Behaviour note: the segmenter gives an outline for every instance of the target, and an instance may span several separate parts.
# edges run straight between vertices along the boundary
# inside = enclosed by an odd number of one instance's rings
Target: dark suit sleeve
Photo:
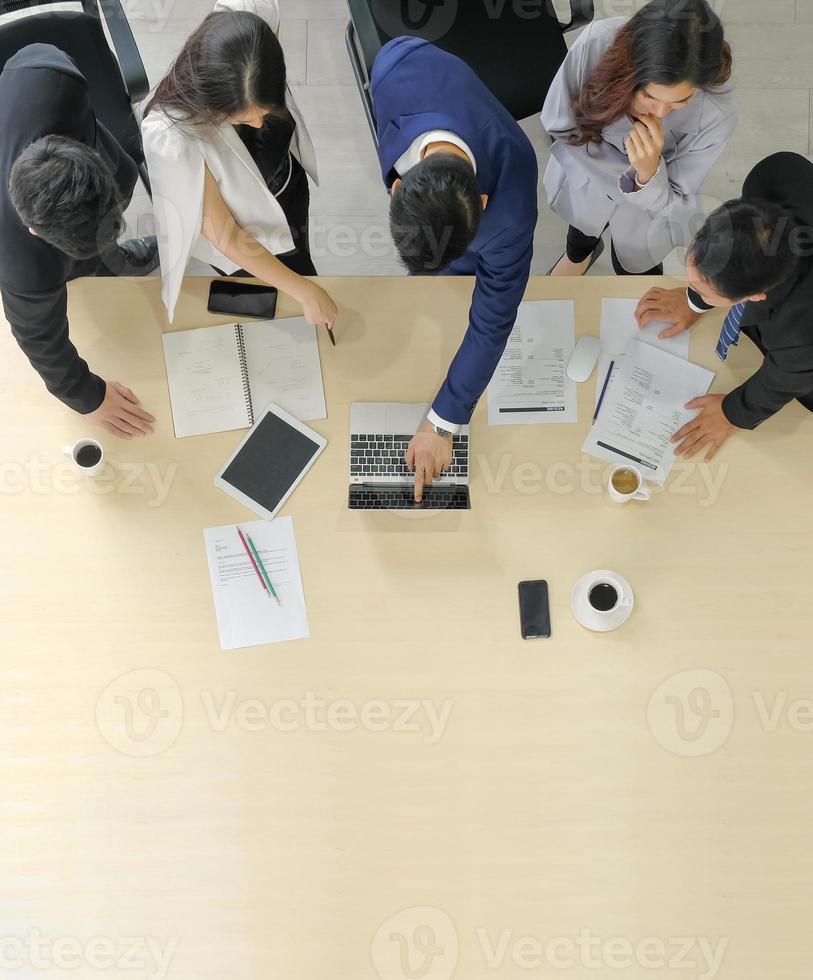
[[[723,399],[722,407],[725,415],[732,424],[742,429],[753,429],[793,400],[813,393],[813,353],[808,345],[767,353],[763,364],[757,372]]]
[[[70,340],[67,313],[67,287],[63,287],[39,293],[21,293],[3,289],[2,296],[4,311],[15,339],[51,393],[72,409],[83,414],[94,411],[102,403],[105,393],[105,381],[93,374]]]
[[[533,249],[533,232],[536,219],[536,208],[519,225],[508,229],[480,255],[467,332],[459,349],[449,368],[446,379],[432,406],[435,413],[442,419],[455,424],[464,424],[469,421],[479,398],[491,379],[515,322],[518,305],[523,297],[528,280]]]

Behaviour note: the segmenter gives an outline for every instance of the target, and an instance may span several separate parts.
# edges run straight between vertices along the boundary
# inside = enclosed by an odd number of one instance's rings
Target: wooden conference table
[[[335,349],[319,334],[329,420],[313,424],[330,442],[324,456],[281,512],[294,518],[312,636],[308,641],[223,653],[219,648],[202,539],[202,528],[252,517],[211,482],[241,432],[177,441],[173,435],[160,338],[165,322],[157,281],[85,280],[70,288],[71,335],[96,372],[130,385],[159,420],[153,437],[125,443],[101,434],[113,467],[93,486],[75,478],[59,454],[62,445],[94,432],[44,392],[7,331],[2,333],[2,686],[0,941],[5,966],[24,976],[35,955],[78,967],[70,975],[182,980],[451,977],[650,976],[673,974],[682,937],[693,937],[681,977],[794,980],[810,965],[812,741],[811,708],[813,419],[795,404],[759,429],[732,439],[712,465],[680,465],[666,489],[648,503],[615,510],[600,495],[604,468],[579,453],[590,419],[595,380],[579,388],[579,424],[489,428],[482,399],[472,425],[472,511],[443,514],[347,512],[348,405],[355,400],[425,401],[435,393],[463,332],[471,282],[459,279],[327,279],[341,312]],[[635,614],[620,631],[598,636],[579,627],[569,611],[569,589],[582,574],[597,567],[620,571],[636,590]],[[575,298],[578,333],[597,333],[601,296],[639,296],[652,282],[591,277],[580,281],[532,280],[527,298]],[[690,357],[719,372],[713,391],[727,391],[753,371],[759,358],[746,340],[723,367],[713,357],[720,315],[696,327]],[[538,576],[550,581],[554,637],[525,643],[519,637],[516,582]],[[204,313],[208,280],[188,279],[173,330],[220,321]],[[727,943],[721,963],[706,969],[702,947]],[[137,936],[141,953],[124,949]]]

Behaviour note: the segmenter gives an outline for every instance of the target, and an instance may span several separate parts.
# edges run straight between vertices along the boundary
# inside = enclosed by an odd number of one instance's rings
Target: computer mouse
[[[593,371],[601,351],[601,344],[597,337],[590,336],[584,336],[578,342],[569,360],[567,368],[567,374],[570,379],[579,383],[587,381]]]

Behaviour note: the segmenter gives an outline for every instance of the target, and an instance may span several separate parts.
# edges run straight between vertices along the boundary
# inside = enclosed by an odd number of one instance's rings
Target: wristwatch
[[[453,433],[435,424],[427,418],[426,420],[430,425],[436,434],[442,437],[446,437],[450,438],[453,437]]]

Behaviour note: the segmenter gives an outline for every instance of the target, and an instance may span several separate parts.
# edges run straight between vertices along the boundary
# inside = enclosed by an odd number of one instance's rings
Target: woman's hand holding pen
[[[663,126],[660,119],[654,116],[642,115],[634,125],[629,136],[625,141],[625,148],[631,164],[635,170],[639,184],[644,185],[648,183],[658,171],[665,142]]]
[[[308,322],[315,326],[326,325],[328,330],[332,331],[335,326],[338,311],[336,305],[327,292],[319,286],[308,280],[304,280],[304,288],[296,298],[301,302],[303,309],[303,314]]]

